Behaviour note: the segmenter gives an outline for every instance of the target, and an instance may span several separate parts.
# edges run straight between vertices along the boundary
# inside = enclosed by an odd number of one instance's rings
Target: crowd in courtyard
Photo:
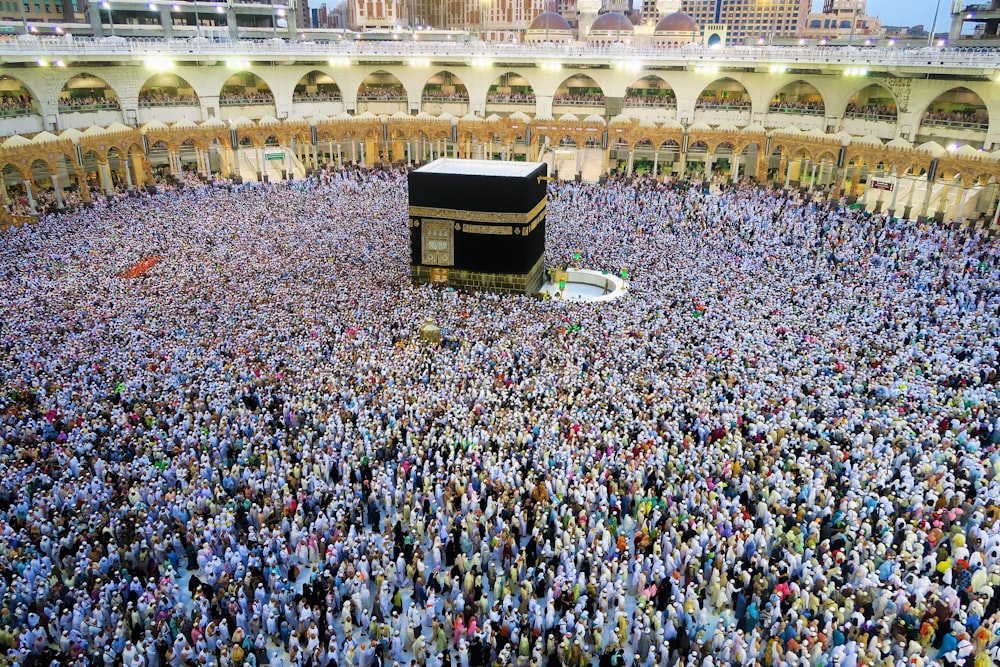
[[[997,394],[1000,311],[998,242],[982,233],[867,214],[748,184],[722,190],[640,179],[550,186],[545,263],[628,273],[628,295],[600,305],[410,285],[405,171],[321,172],[305,182],[266,185],[190,184],[181,191],[97,199],[96,205],[1,233],[0,258],[0,663],[21,665],[441,667],[908,666],[1000,664],[1000,429]],[[430,315],[455,344],[438,347],[418,342],[417,328]],[[120,275],[144,259],[149,271],[130,279]]]

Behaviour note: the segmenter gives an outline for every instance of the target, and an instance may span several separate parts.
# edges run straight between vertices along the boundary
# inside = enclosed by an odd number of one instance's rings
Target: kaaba
[[[543,163],[454,159],[443,158],[409,173],[409,219],[412,281],[416,284],[431,282],[467,289],[526,294],[537,292],[542,284],[545,230],[547,165]]]

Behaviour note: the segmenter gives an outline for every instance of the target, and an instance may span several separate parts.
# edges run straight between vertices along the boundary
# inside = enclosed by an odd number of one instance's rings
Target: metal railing
[[[896,67],[938,67],[968,69],[997,68],[1000,64],[1000,48],[926,48],[912,49],[861,47],[728,46],[723,48],[673,48],[617,44],[603,46],[580,43],[558,44],[513,44],[486,42],[450,43],[358,41],[354,42],[327,42],[268,40],[187,39],[55,37],[24,36],[0,42],[0,56],[10,56],[7,60],[43,57],[129,56],[143,58],[151,55],[189,57],[214,54],[224,58],[255,57],[270,60],[296,56],[329,57],[340,56],[364,58],[419,56],[464,57],[490,57],[529,61],[552,59],[570,64],[574,61],[626,61],[633,63],[637,60],[726,63],[774,63],[793,64],[797,62],[855,65],[881,69]]]
[[[488,104],[513,104],[532,105],[536,104],[536,100],[533,94],[529,97],[515,98],[506,97],[502,95],[488,94],[486,100]]]
[[[172,100],[139,100],[138,104],[139,108],[173,107],[199,106],[199,101],[194,99],[176,99]]]
[[[470,101],[468,95],[427,94],[423,94],[420,100],[424,102],[445,103],[453,103],[466,104]]]
[[[586,100],[559,98],[553,98],[553,106],[558,106],[593,107],[605,107],[605,99]]]
[[[245,106],[268,105],[274,105],[275,103],[273,98],[269,99],[247,98],[220,98],[219,103],[220,106]]]
[[[39,113],[32,108],[10,108],[6,109],[0,109],[0,118],[14,117],[32,115],[36,115]]]
[[[106,110],[120,110],[118,103],[102,103],[75,105],[71,104],[64,104],[60,103],[58,106],[59,112],[88,112]]]
[[[808,115],[817,115],[822,116],[825,112],[825,108],[793,107],[784,107],[772,105],[768,108],[768,113],[783,114]]]
[[[732,111],[744,111],[749,112],[751,109],[751,103],[731,104],[717,104],[705,103],[698,101],[695,106],[696,110]]]
[[[339,93],[337,94],[325,95],[293,94],[293,102],[341,102],[342,99]]]
[[[853,111],[847,111],[844,118],[853,119],[875,121],[890,122],[895,123],[897,120],[897,116],[893,115],[879,114],[868,114],[863,112]]]
[[[362,102],[404,102],[409,100],[405,92],[384,95],[363,93],[359,93],[357,96],[357,101]]]
[[[921,124],[926,126],[945,127],[957,129],[965,129],[984,132],[988,130],[988,123],[974,122],[956,120],[936,119],[923,118]]]

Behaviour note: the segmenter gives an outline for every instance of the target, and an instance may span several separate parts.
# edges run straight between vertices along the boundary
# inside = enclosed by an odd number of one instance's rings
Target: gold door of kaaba
[[[422,242],[422,263],[426,265],[450,267],[454,265],[454,238],[455,224],[454,220],[430,219],[422,220],[423,227]]]

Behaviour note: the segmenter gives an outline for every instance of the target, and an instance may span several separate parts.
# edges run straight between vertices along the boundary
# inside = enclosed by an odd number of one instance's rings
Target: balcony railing
[[[169,107],[178,107],[199,106],[198,100],[192,99],[171,99],[169,100],[139,100],[138,104],[140,108]]]
[[[9,61],[69,56],[78,60],[108,56],[145,57],[151,54],[197,60],[200,56],[214,54],[224,58],[247,57],[273,61],[282,57],[328,58],[337,56],[360,59],[367,58],[418,56],[455,58],[483,56],[521,62],[537,62],[539,58],[558,60],[566,64],[598,62],[673,61],[689,64],[708,62],[715,64],[735,63],[778,64],[787,65],[798,62],[864,67],[872,71],[907,66],[924,68],[989,69],[1000,67],[1000,48],[921,48],[913,49],[860,47],[728,46],[718,49],[697,49],[623,45],[566,44],[448,43],[361,41],[335,42],[261,40],[124,38],[50,37],[25,36],[0,42],[0,55]]]
[[[304,95],[297,94],[293,95],[293,102],[340,102],[342,98],[340,94],[336,93],[337,94],[318,95],[302,94]]]
[[[885,114],[875,114],[856,111],[847,111],[845,114],[845,118],[862,120],[888,122],[896,123],[898,116]]]
[[[357,101],[372,102],[404,102],[408,99],[405,92],[395,92],[391,93],[382,94],[364,93],[359,93],[357,97]]]
[[[813,108],[815,107],[785,107],[778,105],[771,105],[768,110],[769,113],[804,115],[816,115],[820,116],[824,115],[825,111],[824,107]]]
[[[625,97],[624,106],[632,108],[666,108],[670,109],[676,107],[676,98],[656,98],[652,99],[634,98]]]
[[[695,106],[695,110],[707,110],[730,111],[750,111],[751,107],[751,103],[731,103],[717,104],[698,101]]]
[[[922,125],[927,126],[944,127],[956,129],[962,129],[985,132],[988,130],[988,123],[973,121],[938,119],[933,119],[923,118]]]
[[[236,98],[220,98],[219,103],[220,106],[243,106],[266,105],[274,105],[274,98],[248,98],[238,97]]]
[[[89,112],[107,110],[119,110],[119,104],[116,102],[102,102],[104,103],[84,104],[66,104],[60,103],[58,106],[60,112]]]
[[[467,104],[469,101],[468,95],[427,94],[423,94],[421,98],[423,102],[450,103]]]
[[[10,108],[4,109],[0,108],[0,117],[5,118],[32,115],[36,115],[38,112],[32,108]]]
[[[559,98],[555,98],[553,101],[553,105],[557,105],[583,107],[603,107],[605,104],[605,98],[593,99]]]
[[[534,105],[536,100],[534,95],[522,96],[516,96],[500,94],[487,94],[487,103],[496,104],[515,104]]]

